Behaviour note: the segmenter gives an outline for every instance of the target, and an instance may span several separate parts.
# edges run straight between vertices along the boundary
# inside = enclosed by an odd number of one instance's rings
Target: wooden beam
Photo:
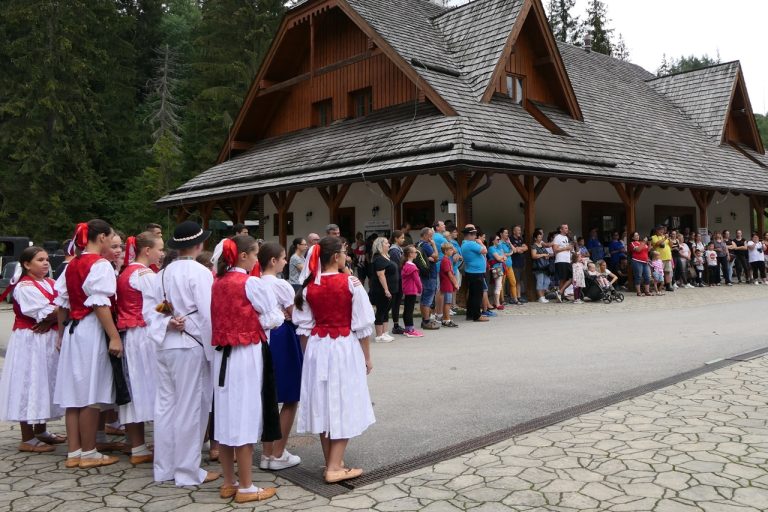
[[[278,220],[279,242],[285,248],[287,244],[287,229],[288,225],[287,220],[287,213],[298,191],[298,190],[271,192],[269,195],[277,211]]]
[[[708,228],[708,215],[707,210],[714,196],[715,191],[709,191],[690,189],[691,193],[699,211],[698,224],[698,228]]]
[[[449,173],[440,173],[439,175],[448,188],[451,193],[456,197],[457,189],[457,185],[455,179],[451,177]]]
[[[244,151],[250,149],[254,144],[253,142],[232,140],[230,143],[230,149],[237,151]]]
[[[202,225],[203,229],[209,229],[209,224],[210,220],[213,210],[216,205],[216,201],[209,201],[200,205],[198,209],[201,217]]]
[[[334,223],[338,222],[337,218],[338,210],[350,188],[351,184],[347,183],[342,185],[339,189],[339,185],[329,185],[327,188],[323,187],[318,187],[318,190],[327,206],[329,210],[329,222]]]
[[[624,184],[616,182],[612,182],[612,184],[616,190],[625,207],[630,204],[632,200],[627,193],[624,187]]]
[[[254,202],[254,198],[253,194],[248,196],[244,196],[232,199],[231,202],[234,215],[233,222],[238,223],[243,223]]]
[[[537,199],[540,194],[548,183],[549,179],[548,177],[541,177],[543,178],[539,178],[534,188],[534,199]]]
[[[476,171],[468,181],[468,190],[470,193],[476,189],[479,185],[483,178],[485,177],[486,173],[481,171]]]
[[[520,179],[518,175],[506,174],[522,199],[525,201],[528,193],[525,187]]]
[[[183,206],[179,206],[176,212],[176,220],[177,224],[179,224],[184,221],[188,219],[190,215],[190,211],[185,207]]]

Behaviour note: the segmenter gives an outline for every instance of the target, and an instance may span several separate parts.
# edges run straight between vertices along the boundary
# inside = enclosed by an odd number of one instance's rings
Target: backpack
[[[428,279],[430,276],[431,267],[430,265],[431,263],[426,254],[423,248],[425,243],[421,240],[417,245],[417,256],[414,260],[419,272],[419,277],[423,279]]]

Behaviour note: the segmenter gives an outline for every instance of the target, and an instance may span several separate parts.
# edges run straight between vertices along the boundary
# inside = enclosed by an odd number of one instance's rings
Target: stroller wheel
[[[612,297],[609,295],[607,295],[603,297],[603,302],[607,304],[610,304],[612,301]]]
[[[622,302],[624,299],[624,295],[621,293],[617,293],[615,297],[615,300],[618,302]]]

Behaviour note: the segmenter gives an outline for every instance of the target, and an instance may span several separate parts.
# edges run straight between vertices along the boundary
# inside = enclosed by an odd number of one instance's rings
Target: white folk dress
[[[325,432],[330,439],[347,439],[358,436],[376,421],[368,388],[365,358],[359,340],[371,335],[375,318],[374,312],[365,289],[356,277],[347,276],[350,295],[336,294],[329,288],[329,294],[318,304],[311,304],[306,300],[307,288],[303,290],[305,301],[302,309],[293,308],[293,321],[297,326],[297,334],[308,336],[302,371],[301,398],[299,403],[297,432],[319,434]],[[316,324],[311,307],[333,307],[345,300],[352,300],[351,331],[349,335],[336,337],[313,335],[312,331]],[[334,276],[338,274],[323,274],[322,281],[328,276]]]
[[[223,352],[217,350],[214,355],[214,402],[215,406],[214,423],[215,439],[224,445],[236,447],[260,442],[263,428],[263,410],[261,397],[263,378],[263,361],[261,344],[253,344],[233,346],[227,364],[224,386],[218,386]],[[282,324],[284,316],[270,287],[261,278],[249,277],[245,284],[245,293],[253,308],[259,313],[261,325],[265,332]],[[235,267],[229,271],[246,273],[245,270]]]
[[[112,369],[109,358],[106,335],[104,330],[95,313],[91,312],[70,332],[70,325],[65,326],[63,335],[54,396],[54,402],[64,408],[79,408],[91,405],[102,405],[113,404],[115,399]],[[116,294],[116,281],[114,269],[107,260],[102,259],[93,264],[82,286],[87,298],[84,306],[111,306],[110,297]],[[58,295],[55,301],[56,305],[68,309],[70,305],[66,282],[67,268],[54,284]]]
[[[33,424],[43,423],[63,416],[63,410],[53,403],[54,384],[59,357],[56,347],[57,331],[53,330],[38,334],[29,329],[15,329],[9,340],[0,385],[0,421],[21,421]],[[31,281],[21,281],[14,290],[13,297],[24,315],[30,317],[39,322],[48,317],[55,307],[36,287]],[[47,281],[38,281],[38,284],[52,294],[54,290]]]
[[[149,329],[145,326],[139,326],[126,329],[124,340],[124,363],[127,367],[131,398],[129,403],[118,407],[119,419],[122,424],[139,423],[154,420],[154,410],[157,381],[157,362],[156,347],[149,335]],[[154,272],[143,265],[134,262],[133,265],[140,265],[144,268],[134,272],[129,279],[129,286],[142,293],[145,324],[147,321],[147,309],[153,309],[156,304],[154,300],[153,292],[157,276]]]

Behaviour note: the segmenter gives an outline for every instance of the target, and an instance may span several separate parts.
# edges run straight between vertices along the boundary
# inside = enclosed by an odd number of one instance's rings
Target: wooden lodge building
[[[768,189],[768,158],[759,136],[739,62],[732,62],[660,79],[642,67],[554,40],[540,0],[479,0],[448,10],[424,0],[308,0],[287,12],[215,165],[156,202],[160,207],[177,209],[179,219],[198,215],[206,225],[212,217],[260,221],[260,236],[286,244],[291,238],[321,231],[331,221],[341,225],[344,237],[367,231],[383,232],[409,221],[414,230],[436,219],[448,219],[454,202],[458,225],[471,221],[488,230],[520,223],[529,234],[538,225],[549,231],[566,221],[577,234],[592,228],[647,231],[657,222],[713,230],[762,229]]]

